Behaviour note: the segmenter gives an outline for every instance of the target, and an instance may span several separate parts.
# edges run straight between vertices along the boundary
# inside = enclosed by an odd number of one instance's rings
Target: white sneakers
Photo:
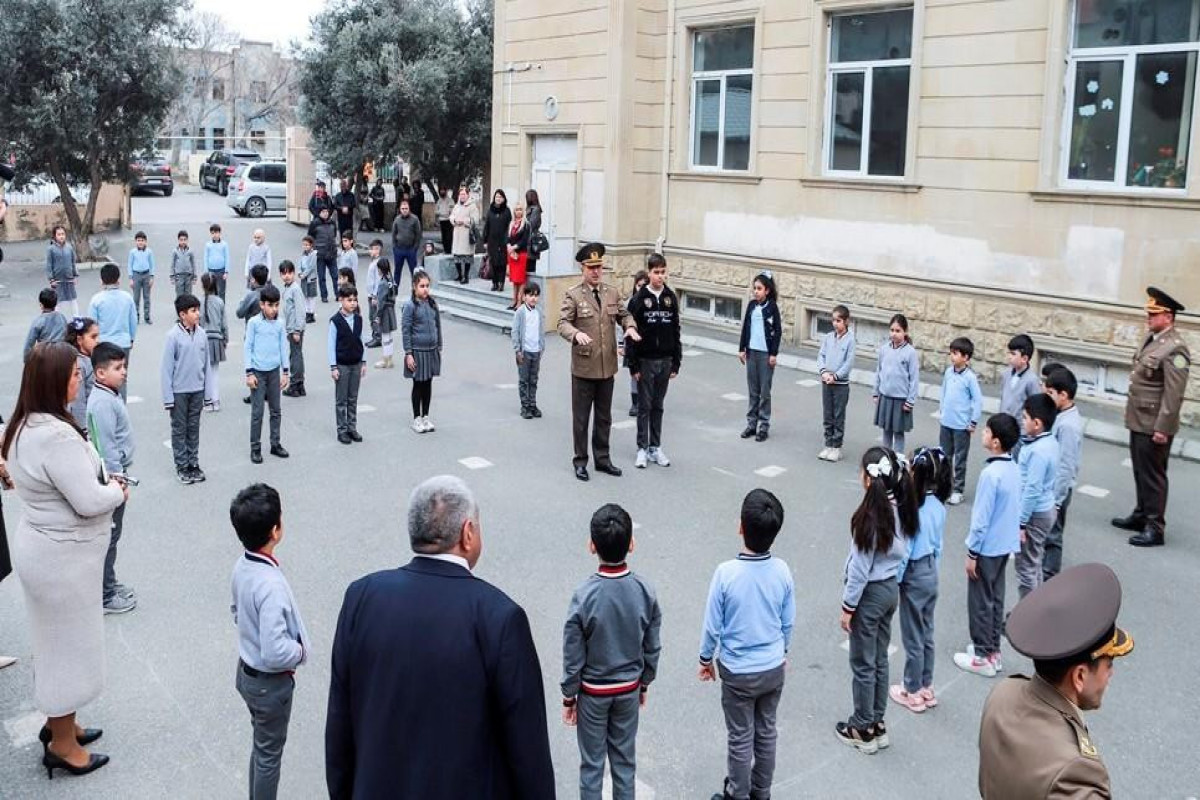
[[[646,468],[648,461],[648,455],[646,449],[638,449],[635,460],[635,467],[641,469]]]
[[[842,456],[840,448],[831,447],[827,447],[822,449],[818,455],[818,459],[830,462],[836,462],[841,460]]]
[[[639,449],[635,458],[635,468],[644,469],[648,463],[654,463],[662,467],[669,467],[671,462],[664,451],[660,448],[655,447],[647,449]]]
[[[962,503],[964,499],[962,493],[958,492],[953,492],[948,499],[948,505],[957,505]]]
[[[418,433],[423,433],[435,431],[435,426],[428,416],[423,416],[414,419],[411,425],[412,430]]]
[[[965,671],[989,678],[995,677],[1003,668],[999,651],[988,658],[975,655],[973,644],[968,644],[966,652],[956,653],[953,660],[956,666]]]

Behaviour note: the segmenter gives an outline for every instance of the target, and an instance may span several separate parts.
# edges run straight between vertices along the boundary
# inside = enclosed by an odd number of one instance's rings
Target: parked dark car
[[[147,190],[161,191],[164,197],[170,196],[173,192],[173,182],[171,166],[165,159],[154,157],[145,157],[134,160],[129,166],[129,181],[130,189],[135,192]]]
[[[229,183],[238,167],[244,164],[257,162],[261,160],[261,155],[252,151],[240,151],[218,150],[213,152],[200,168],[200,184],[202,189],[212,188],[222,196],[227,194]]]

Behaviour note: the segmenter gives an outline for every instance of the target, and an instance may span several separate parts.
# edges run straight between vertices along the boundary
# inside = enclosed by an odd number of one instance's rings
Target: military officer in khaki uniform
[[[1111,797],[1108,774],[1081,714],[1099,708],[1114,667],[1114,658],[1128,654],[1133,648],[1133,638],[1115,625],[1122,595],[1118,579],[1109,567],[1099,564],[1084,564],[1067,569],[1026,596],[1016,605],[1006,624],[1006,635],[1015,649],[1034,660],[1035,676],[1014,675],[1001,681],[991,693],[983,710],[980,731],[979,791],[984,800],[1030,800]]]
[[[1159,289],[1149,286],[1146,305],[1148,336],[1135,357],[1130,379],[1124,423],[1130,432],[1130,451],[1136,490],[1136,507],[1128,517],[1112,519],[1113,526],[1135,532],[1128,544],[1143,547],[1164,545],[1165,511],[1168,493],[1167,470],[1171,443],[1180,426],[1180,412],[1190,369],[1190,351],[1174,325],[1175,315],[1185,307]]]
[[[592,453],[596,470],[619,477],[622,471],[610,461],[609,444],[614,376],[618,367],[617,343],[614,325],[619,324],[632,341],[640,341],[634,321],[615,288],[602,283],[604,244],[585,244],[575,256],[582,267],[583,282],[565,292],[561,306],[557,332],[571,344],[572,399],[575,476],[580,480],[588,481],[588,419],[593,416]]]

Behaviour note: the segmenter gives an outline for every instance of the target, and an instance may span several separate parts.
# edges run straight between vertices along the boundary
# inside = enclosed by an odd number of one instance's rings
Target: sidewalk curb
[[[1127,430],[1123,426],[1084,417],[1084,434],[1086,438],[1123,447],[1128,445],[1129,438]],[[683,345],[736,357],[738,352],[737,344],[713,338],[685,333],[681,338]],[[1200,441],[1176,435],[1171,448],[1171,456],[1200,463]],[[776,358],[778,366],[814,375],[818,374],[815,359],[789,354],[781,354]],[[939,404],[941,386],[920,382],[919,398]],[[856,368],[851,371],[850,383],[867,386],[874,386],[874,372]],[[983,399],[983,409],[990,413],[997,412],[999,405],[999,399],[985,395]]]

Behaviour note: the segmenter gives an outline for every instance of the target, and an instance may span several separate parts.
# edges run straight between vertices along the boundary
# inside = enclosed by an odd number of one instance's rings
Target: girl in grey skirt
[[[908,334],[909,322],[903,314],[895,314],[890,321],[890,340],[879,347],[873,397],[876,404],[875,425],[882,429],[882,446],[903,454],[905,446],[905,433],[913,428],[913,411],[919,387],[919,358]]]
[[[201,284],[204,294],[202,299],[200,325],[206,331],[208,355],[210,367],[206,372],[205,396],[211,399],[207,409],[214,412],[220,410],[219,387],[219,364],[226,360],[226,347],[228,335],[224,302],[218,294],[216,281],[212,273],[206,272],[201,278]]]
[[[51,242],[47,251],[45,271],[50,288],[56,292],[59,302],[64,304],[62,311],[70,310],[70,316],[75,317],[79,315],[76,286],[78,275],[75,250],[67,240],[66,228],[60,225],[54,227]]]
[[[414,419],[411,428],[418,433],[432,432],[435,428],[428,415],[431,401],[433,378],[440,375],[441,364],[442,334],[439,309],[435,300],[430,294],[430,278],[423,269],[419,268],[413,274],[412,298],[403,305],[401,319],[402,345],[405,353],[404,376],[413,380],[411,400]]]

